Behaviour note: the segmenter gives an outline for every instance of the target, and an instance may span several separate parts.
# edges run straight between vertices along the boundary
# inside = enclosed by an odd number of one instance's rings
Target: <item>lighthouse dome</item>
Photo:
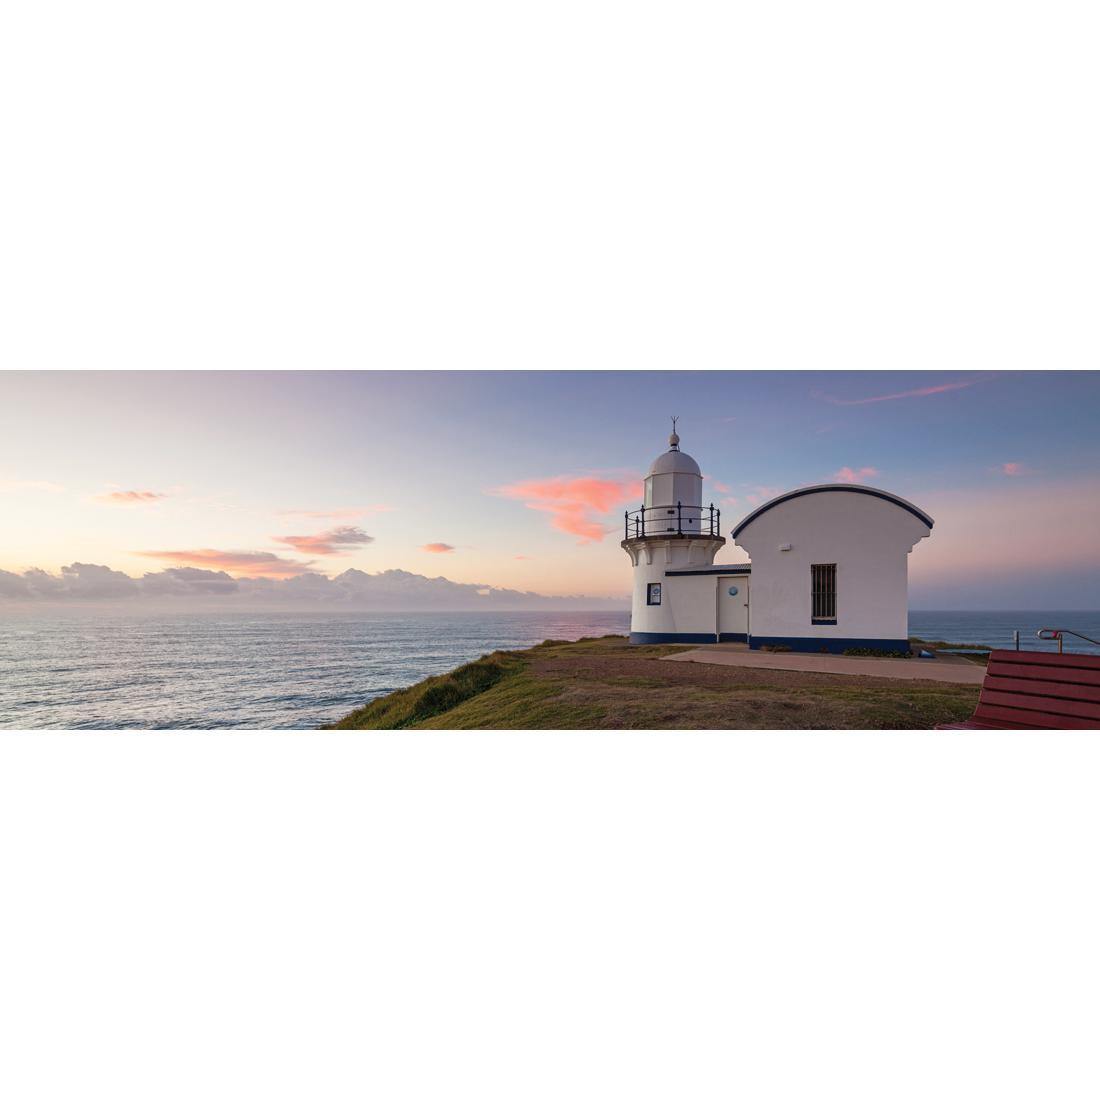
[[[692,474],[701,477],[701,469],[691,456],[676,449],[672,449],[654,459],[649,470],[649,475],[666,474]]]
[[[673,431],[669,438],[669,450],[654,460],[644,481],[644,504],[645,508],[685,506],[698,512],[701,507],[702,489],[702,476],[699,466],[693,458],[679,450],[680,441],[674,424]]]

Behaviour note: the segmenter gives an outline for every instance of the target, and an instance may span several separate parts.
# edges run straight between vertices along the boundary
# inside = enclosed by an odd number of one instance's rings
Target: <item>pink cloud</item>
[[[987,376],[978,378],[942,384],[889,394],[852,399],[844,399],[825,394],[817,394],[820,398],[832,404],[842,406],[854,406],[915,397],[924,397],[964,389],[986,380]]]
[[[533,560],[529,556],[520,554],[522,555],[515,555],[514,560],[521,561],[526,561]]]
[[[729,495],[732,491],[731,487],[717,480],[708,477],[707,480],[709,481],[715,492],[725,495]]]
[[[550,513],[553,528],[577,536],[580,543],[603,540],[608,530],[598,519],[618,506],[639,499],[642,491],[640,478],[608,479],[593,477],[573,478],[559,476],[500,487],[493,491],[499,495],[523,501],[528,508]]]
[[[427,543],[419,548],[422,550],[431,553],[439,554],[455,552],[455,546],[441,542]]]
[[[104,503],[128,505],[153,503],[166,498],[167,494],[145,490],[127,490],[123,491],[113,491],[97,497],[98,501]]]
[[[1025,472],[1022,464],[1015,462],[1005,462],[1000,468],[1002,473],[1008,476],[1020,476]]]
[[[213,549],[194,549],[186,550],[138,551],[141,556],[172,562],[176,564],[224,570],[232,575],[254,578],[284,579],[314,572],[309,567],[313,562],[298,563],[264,551],[224,551]]]
[[[357,527],[343,526],[313,535],[293,536],[273,536],[273,540],[290,546],[299,553],[326,555],[335,555],[347,553],[351,549],[370,544],[375,539]]]
[[[866,466],[854,471],[850,466],[845,466],[834,474],[834,480],[839,482],[850,483],[859,483],[877,475],[879,472],[875,467]]]

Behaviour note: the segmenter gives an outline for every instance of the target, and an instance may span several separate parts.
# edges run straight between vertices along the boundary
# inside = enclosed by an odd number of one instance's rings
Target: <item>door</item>
[[[746,575],[730,575],[717,577],[717,621],[719,641],[747,641],[749,630],[749,600],[750,578]]]

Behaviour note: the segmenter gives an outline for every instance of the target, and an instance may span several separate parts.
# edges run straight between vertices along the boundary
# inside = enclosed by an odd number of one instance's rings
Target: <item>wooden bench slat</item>
[[[983,687],[981,692],[977,714],[981,711],[983,705],[1004,706],[1052,716],[1066,716],[1100,721],[1100,704],[1045,696],[1007,692]]]
[[[1093,669],[1097,667],[1098,657],[1090,654],[1050,653],[997,649],[991,650],[990,661],[1009,659],[1014,663],[1044,666]]]
[[[982,685],[985,689],[1031,695],[1042,698],[1070,699],[1100,704],[1100,684],[1055,683],[1045,680],[988,675]]]
[[[980,704],[974,715],[979,722],[1002,721],[1011,724],[1011,728],[1025,729],[1030,728],[1053,729],[1100,729],[1100,720],[1091,720],[1074,717],[1057,715],[1044,716],[1035,711]]]
[[[1088,669],[1076,668],[1052,668],[1043,666],[1027,665],[1008,662],[991,662],[987,669],[987,675],[991,677],[1009,677],[1019,679],[1031,679],[1047,682],[1100,685],[1100,668]]]

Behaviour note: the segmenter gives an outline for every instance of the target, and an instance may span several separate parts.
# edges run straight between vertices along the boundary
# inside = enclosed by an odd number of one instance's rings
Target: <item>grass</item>
[[[571,642],[549,641],[524,651],[501,651],[375,700],[344,717],[333,729],[896,729],[925,728],[970,717],[978,698],[978,687],[926,681],[897,680],[662,661],[661,657],[692,647],[678,646],[629,646],[624,637],[614,635]]]
[[[493,688],[505,678],[518,672],[525,661],[519,652],[498,651],[444,674],[432,677],[411,686],[376,699],[346,716],[332,727],[339,729],[397,729],[414,727],[455,709],[463,703]]]

